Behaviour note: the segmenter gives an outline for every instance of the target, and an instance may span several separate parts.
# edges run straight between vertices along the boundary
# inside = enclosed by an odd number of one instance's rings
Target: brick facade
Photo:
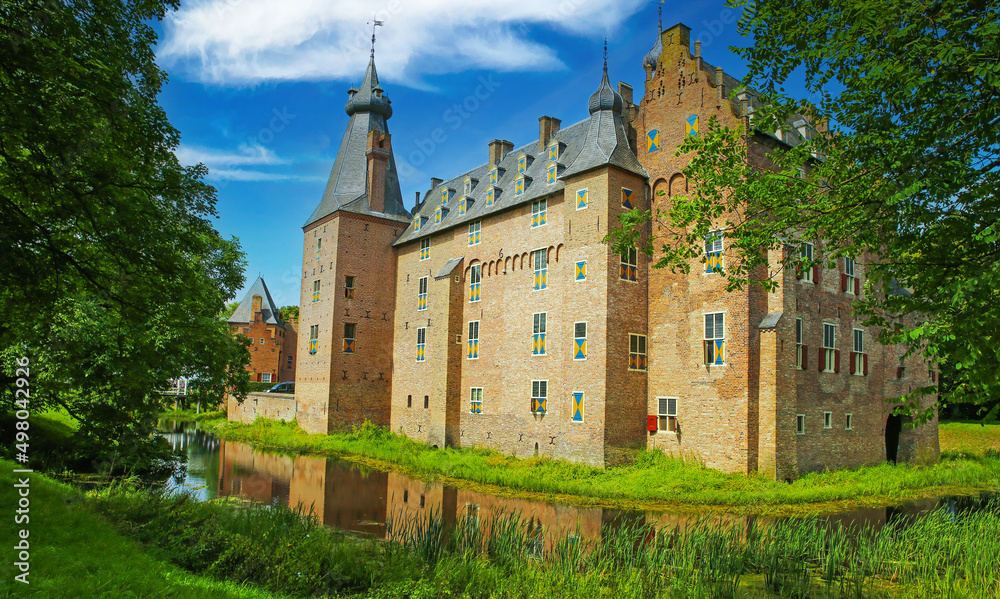
[[[369,420],[435,446],[486,447],[517,456],[539,455],[602,466],[622,447],[645,447],[691,458],[721,470],[788,479],[816,470],[873,464],[887,459],[886,442],[898,425],[884,399],[929,383],[928,366],[908,357],[900,379],[900,348],[878,346],[851,310],[854,290],[843,291],[841,270],[818,268],[815,282],[782,271],[779,289],[726,292],[724,278],[695,260],[688,275],[652,268],[641,253],[627,265],[603,240],[623,212],[623,190],[629,190],[632,207],[664,209],[693,186],[682,174],[687,158],[674,151],[713,116],[729,128],[748,125],[748,100],[733,96],[737,82],[690,51],[688,27],[678,25],[661,33],[660,53],[646,59],[647,80],[638,106],[631,105],[632,89],[622,83],[615,94],[605,80],[590,101],[591,118],[561,131],[558,119],[541,117],[539,140],[516,150],[510,142],[496,140],[482,151],[487,164],[447,181],[434,179],[409,224],[387,210],[398,193],[389,137],[382,122],[374,122],[366,137],[367,183],[362,197],[324,215],[335,179],[305,233],[296,396],[298,422],[309,432],[324,432]],[[927,461],[938,459],[936,420],[923,427],[900,429],[898,459]],[[835,326],[840,363],[836,373],[818,369],[825,324]],[[749,161],[764,168],[778,139],[757,131],[750,139]],[[654,224],[647,232],[655,248],[673,240]],[[865,356],[850,358],[855,328],[864,336]],[[545,285],[540,290],[533,257],[545,255]],[[801,321],[806,364],[798,368],[797,320]],[[365,105],[389,118],[380,91]],[[536,327],[544,313],[545,350],[540,352]],[[345,324],[354,326],[353,351],[345,351]],[[558,166],[556,178],[531,164]],[[584,358],[576,335],[586,323]],[[660,418],[661,399],[677,411]],[[864,294],[864,259],[855,268]],[[707,347],[724,357],[706,364]],[[545,381],[544,405],[532,400]],[[672,430],[647,431],[649,420]],[[578,264],[585,261],[586,278],[578,281]],[[579,191],[586,190],[586,207],[578,206]],[[654,130],[656,148],[646,144]],[[722,261],[729,259],[723,238]],[[474,290],[474,271],[482,276]]]

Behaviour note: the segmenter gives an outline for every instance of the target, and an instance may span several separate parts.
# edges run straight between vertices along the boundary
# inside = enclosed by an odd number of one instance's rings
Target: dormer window
[[[522,174],[525,173],[528,165],[528,157],[523,153],[518,156],[517,165],[518,173]]]
[[[515,179],[515,188],[514,192],[515,196],[519,196],[523,194],[526,186],[526,177],[522,174]]]
[[[463,195],[466,196],[472,195],[471,194],[476,181],[469,177],[465,177],[463,184]]]
[[[435,209],[434,218],[434,223],[440,223],[447,216],[448,210],[442,206],[440,206]]]
[[[462,199],[459,203],[458,208],[458,214],[462,215],[466,214],[471,207],[473,203],[472,199],[467,197]]]
[[[487,188],[486,193],[486,206],[492,206],[496,200],[497,192],[494,187],[490,186],[492,187]]]
[[[441,205],[447,204],[450,200],[453,194],[453,190],[446,187],[441,188]]]
[[[555,141],[551,141],[548,147],[548,158],[550,161],[554,161],[558,160],[560,147],[559,146],[559,142]]]
[[[490,169],[489,174],[489,181],[490,185],[496,185],[498,181],[498,168],[495,166]]]
[[[552,184],[556,182],[558,174],[558,164],[554,162],[550,162],[547,167],[546,171],[547,183]]]
[[[425,218],[422,215],[418,214],[414,216],[413,225],[415,231],[419,231],[422,225]]]

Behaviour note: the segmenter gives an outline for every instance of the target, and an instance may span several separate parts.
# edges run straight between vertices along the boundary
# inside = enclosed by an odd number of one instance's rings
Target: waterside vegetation
[[[258,419],[252,426],[220,419],[201,421],[200,426],[228,440],[245,442],[259,448],[333,456],[381,469],[506,496],[526,496],[577,504],[637,509],[692,508],[722,508],[746,512],[794,515],[840,511],[846,508],[893,504],[906,500],[1000,488],[1000,452],[991,448],[977,454],[945,452],[946,458],[939,464],[920,466],[886,464],[856,469],[808,474],[790,484],[759,477],[722,473],[691,460],[670,457],[654,451],[636,451],[632,464],[603,469],[540,457],[517,458],[486,449],[456,448],[436,449],[367,423],[353,432],[327,435],[308,434],[295,424]],[[993,425],[988,433],[1000,438],[1000,425]]]
[[[553,538],[515,513],[492,513],[446,526],[439,514],[389,520],[386,540],[362,539],[316,524],[316,520],[284,507],[194,501],[186,496],[152,492],[125,484],[112,485],[86,495],[35,476],[32,496],[39,506],[39,521],[59,543],[40,549],[32,560],[39,585],[30,589],[39,596],[54,589],[77,591],[71,596],[204,596],[264,598],[283,596],[320,596],[391,599],[449,597],[474,599],[546,597],[721,597],[829,598],[904,597],[996,599],[1000,590],[1000,572],[994,567],[1000,551],[1000,504],[975,513],[934,512],[914,522],[893,522],[881,528],[852,529],[814,518],[765,522],[750,517],[725,526],[711,516],[682,528],[658,528],[641,523],[603,530],[599,538]],[[10,480],[2,480],[5,500],[12,493]],[[97,538],[103,552],[86,550]],[[2,472],[10,472],[12,464],[4,462]]]

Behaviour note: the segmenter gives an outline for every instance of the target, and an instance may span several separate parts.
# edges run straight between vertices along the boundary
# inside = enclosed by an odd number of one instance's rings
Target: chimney
[[[251,321],[256,322],[260,319],[262,319],[262,297],[258,295],[254,295],[252,298],[252,314]]]
[[[669,44],[682,46],[686,51],[690,51],[690,29],[691,28],[681,23],[679,23],[666,30],[665,35],[663,39]]]
[[[618,85],[618,93],[622,98],[626,107],[630,105],[634,104],[633,99],[633,90],[632,86],[619,80]]]
[[[559,129],[561,124],[561,120],[548,116],[543,116],[539,118],[539,152],[544,152],[547,145]]]
[[[494,165],[498,164],[506,154],[513,150],[513,143],[505,140],[495,139],[489,143],[489,162]]]
[[[717,101],[717,108],[721,108],[724,97],[725,96],[723,86],[723,69],[717,66],[716,71]]]
[[[367,190],[370,210],[374,212],[385,212],[385,186],[388,161],[391,154],[391,134],[371,130],[368,135],[366,152],[368,172]]]
[[[443,182],[443,179],[432,177],[431,180],[431,191]]]

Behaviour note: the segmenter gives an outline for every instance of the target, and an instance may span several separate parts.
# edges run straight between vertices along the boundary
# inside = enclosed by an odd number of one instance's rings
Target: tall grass
[[[309,435],[294,424],[259,419],[252,425],[221,421],[210,422],[210,428],[222,438],[290,451],[340,456],[364,464],[418,476],[438,476],[549,497],[559,495],[588,498],[610,505],[629,507],[660,507],[667,505],[714,506],[751,506],[758,512],[796,513],[792,506],[801,506],[799,513],[810,510],[812,504],[828,502],[850,502],[856,505],[880,505],[956,492],[1000,488],[1000,456],[992,455],[975,459],[954,459],[932,466],[883,465],[805,475],[790,485],[763,477],[724,473],[656,451],[642,451],[631,465],[603,469],[546,458],[506,456],[488,448],[434,448],[367,423],[353,432],[327,435]]]

